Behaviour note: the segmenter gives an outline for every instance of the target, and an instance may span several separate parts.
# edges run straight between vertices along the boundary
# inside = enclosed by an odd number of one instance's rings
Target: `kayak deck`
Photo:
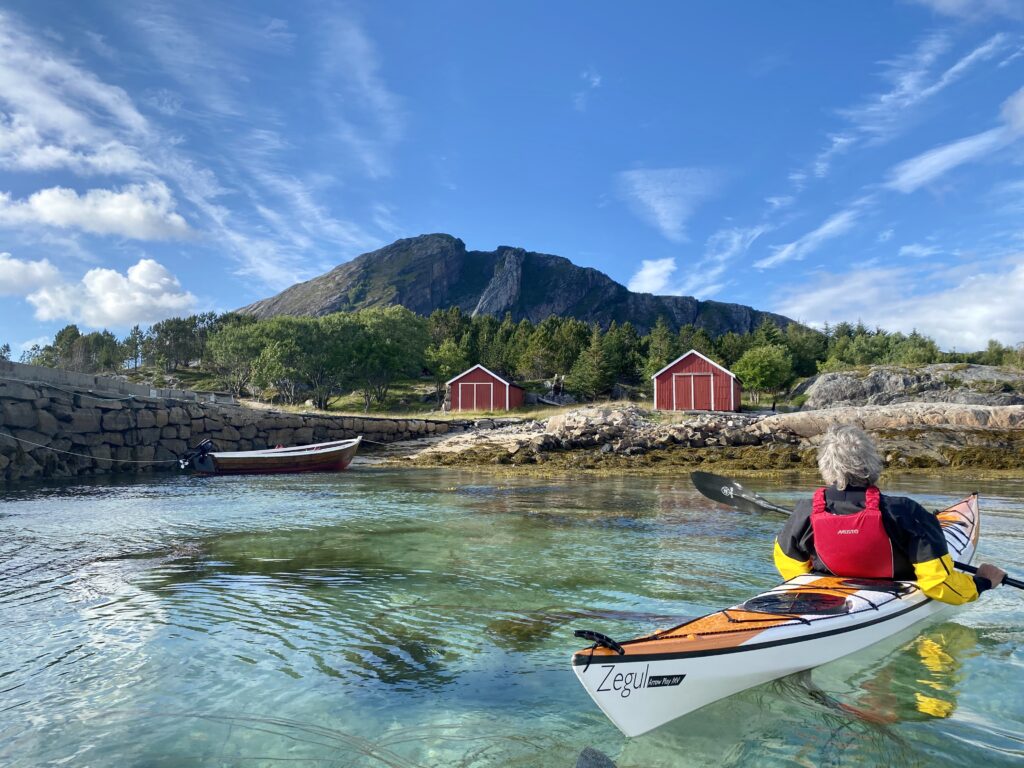
[[[805,573],[739,604],[617,645],[622,652],[599,644],[574,653],[572,663],[578,678],[604,712],[628,736],[640,734],[716,700],[767,681],[819,665],[864,648],[948,608],[928,598],[913,582],[848,578]],[[973,557],[980,529],[976,494],[938,514],[953,558],[967,562]]]

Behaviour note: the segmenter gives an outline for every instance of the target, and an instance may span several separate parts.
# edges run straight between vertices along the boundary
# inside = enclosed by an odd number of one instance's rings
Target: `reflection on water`
[[[485,474],[361,469],[342,475],[264,478],[157,478],[27,487],[6,494],[0,523],[0,765],[33,766],[49,762],[91,766],[210,765],[477,766],[571,766],[587,745],[610,755],[619,766],[736,765],[931,765],[934,753],[956,764],[1012,765],[1024,758],[1024,627],[1021,595],[1002,589],[947,622],[794,678],[745,692],[632,741],[621,737],[578,686],[568,664],[577,627],[627,638],[743,599],[775,582],[769,547],[780,520],[714,507],[680,480],[639,478],[496,479]],[[1024,562],[1024,484],[983,487],[986,517],[982,554],[996,562]],[[969,490],[942,480],[895,482],[933,508]],[[758,483],[758,489],[781,504],[797,498],[796,488]]]

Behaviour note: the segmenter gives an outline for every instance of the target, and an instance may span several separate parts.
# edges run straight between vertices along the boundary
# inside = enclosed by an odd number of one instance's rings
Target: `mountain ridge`
[[[765,318],[784,328],[794,321],[781,315],[754,309],[745,305],[633,292],[594,268],[578,266],[565,257],[502,245],[491,251],[468,251],[463,241],[451,235],[439,233],[401,239],[376,251],[365,253],[317,277],[292,286],[277,294],[241,308],[237,311],[263,318],[279,315],[319,315],[398,303],[424,316],[435,310],[456,306],[471,314],[511,315],[515,321],[526,319],[537,323],[552,314],[573,317],[607,327],[610,322],[630,322],[643,334],[650,330],[661,315],[675,331],[688,323],[704,329],[712,336],[753,331]]]

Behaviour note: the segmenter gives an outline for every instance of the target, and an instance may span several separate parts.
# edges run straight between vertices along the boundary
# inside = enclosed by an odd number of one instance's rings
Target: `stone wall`
[[[80,392],[40,382],[27,383],[0,376],[0,482],[9,483],[32,478],[56,478],[115,472],[142,472],[179,469],[175,459],[207,437],[222,451],[261,449],[281,444],[288,446],[362,436],[368,441],[389,442],[465,430],[472,422],[325,416],[250,409],[240,406],[162,398]]]
[[[134,384],[122,378],[83,373],[0,360],[0,380],[12,380],[30,384],[48,384],[60,389],[67,389],[76,392],[99,394],[161,398],[170,398],[189,401],[236,402],[229,393],[199,392],[169,388],[157,388],[147,384]]]

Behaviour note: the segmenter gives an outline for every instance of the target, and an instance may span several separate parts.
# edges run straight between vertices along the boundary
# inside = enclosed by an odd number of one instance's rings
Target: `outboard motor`
[[[205,439],[183,456],[179,458],[179,464],[181,469],[186,469],[190,464],[194,465],[216,449],[211,439]]]

